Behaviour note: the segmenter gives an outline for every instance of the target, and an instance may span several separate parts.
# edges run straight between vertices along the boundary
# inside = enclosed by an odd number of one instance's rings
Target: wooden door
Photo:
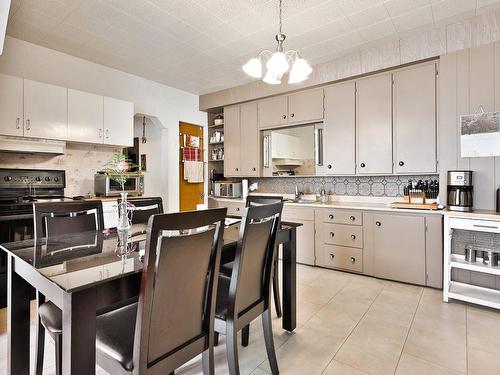
[[[23,80],[22,78],[0,74],[0,134],[4,135],[23,136]]]
[[[66,140],[67,136],[67,88],[52,85],[24,79],[24,109],[25,127],[24,136],[39,138]]]
[[[280,96],[262,100],[258,102],[258,124],[259,128],[269,128],[271,127],[287,125],[288,123],[287,112],[288,114],[287,105],[287,96],[283,95],[284,96]]]
[[[68,89],[68,140],[78,142],[103,143],[103,97],[99,95],[83,92],[78,90]]]
[[[362,174],[390,174],[393,172],[392,143],[392,75],[389,73],[368,78],[362,79],[357,82],[357,173]]]
[[[394,130],[395,152],[394,164],[396,173],[436,173],[436,75],[435,64],[433,63],[399,71],[394,74]]]
[[[350,175],[355,174],[355,82],[348,82],[331,86],[325,88],[325,113],[324,140],[325,158],[324,165],[326,166],[325,173],[329,175]]]
[[[241,176],[240,153],[240,105],[235,105],[224,108],[224,177],[237,177]]]
[[[131,147],[133,146],[134,130],[134,104],[130,102],[108,97],[104,97],[104,104],[103,108],[104,112],[103,120],[104,132],[104,144],[117,145]]]
[[[196,210],[196,204],[204,204],[204,183],[188,183],[184,178],[184,165],[182,159],[182,149],[184,141],[183,140],[183,134],[200,137],[201,158],[203,159],[204,152],[203,151],[204,144],[203,135],[203,127],[197,125],[181,122],[179,124],[179,207],[180,211],[187,211]]]
[[[304,123],[318,121],[322,120],[324,116],[323,93],[323,88],[310,90],[295,93],[288,96],[288,116],[289,123]]]
[[[250,102],[252,103],[242,104],[240,108],[240,138],[239,142],[240,146],[240,159],[241,175],[245,177],[259,177],[259,132],[257,124],[257,106],[256,102]]]

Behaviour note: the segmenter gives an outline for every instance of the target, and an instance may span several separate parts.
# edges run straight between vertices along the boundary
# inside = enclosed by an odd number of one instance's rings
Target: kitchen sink
[[[302,199],[298,200],[294,200],[291,199],[283,201],[286,203],[307,204],[313,204],[318,203],[317,201],[313,200],[304,200]]]

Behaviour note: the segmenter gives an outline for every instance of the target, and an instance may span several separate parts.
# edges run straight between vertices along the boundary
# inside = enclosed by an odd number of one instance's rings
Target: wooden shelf
[[[220,145],[224,144],[224,141],[219,141],[221,142],[210,142],[207,144],[212,145]]]
[[[222,162],[225,160],[223,159],[219,159],[215,160],[207,160],[210,162]]]
[[[472,271],[477,272],[485,273],[500,276],[500,267],[489,267],[485,265],[480,262],[473,262],[475,263],[465,261],[464,257],[456,254],[452,254],[450,262],[450,267],[455,268],[463,269]]]
[[[209,125],[208,128],[219,128],[224,126],[224,124],[217,125],[211,124],[213,125]]]
[[[471,303],[482,305],[498,309],[500,309],[500,290],[496,290],[452,281],[450,283],[448,296],[451,298],[464,301]]]

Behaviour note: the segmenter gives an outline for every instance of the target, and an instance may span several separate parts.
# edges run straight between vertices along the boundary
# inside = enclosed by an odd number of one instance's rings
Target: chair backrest
[[[242,313],[261,303],[264,309],[268,308],[270,288],[270,283],[275,254],[276,235],[280,224],[283,203],[275,203],[273,204],[247,207],[243,216],[240,231],[231,278],[229,292],[229,306],[228,311],[234,311],[234,320]]]
[[[170,373],[176,368],[208,349],[209,341],[213,343],[213,330],[218,274],[226,208],[208,210],[155,215],[149,220],[136,326],[134,349],[134,367],[138,365],[137,374]]]
[[[104,229],[104,225],[102,203],[100,200],[91,200],[87,201],[57,202],[42,202],[33,204],[34,222],[34,229],[35,237],[38,238],[91,231],[100,230]]]
[[[136,198],[129,198],[128,201],[130,203],[134,206],[132,213],[132,224],[147,224],[149,219],[152,215],[159,214],[163,214],[163,206],[161,197],[140,197]],[[121,203],[121,199],[119,198],[117,203]]]
[[[283,197],[281,196],[275,196],[255,195],[248,195],[246,201],[246,207],[271,204],[284,202],[283,201]]]

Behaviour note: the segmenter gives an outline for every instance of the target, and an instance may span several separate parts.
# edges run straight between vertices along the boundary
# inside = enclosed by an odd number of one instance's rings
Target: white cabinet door
[[[104,104],[103,108],[104,114],[103,118],[104,136],[104,144],[116,145],[129,147],[133,145],[133,132],[134,105],[133,103],[109,97],[104,97]]]
[[[72,89],[68,89],[68,140],[76,142],[103,143],[103,97],[101,96]]]
[[[436,172],[436,75],[435,64],[433,63],[399,71],[394,74],[394,102],[393,107],[394,113],[395,173],[431,173]]]
[[[362,79],[357,82],[357,173],[362,174],[390,174],[393,172],[392,163],[393,163],[392,152],[392,75],[389,73],[368,78]]]
[[[242,104],[240,107],[240,141],[239,139],[241,175],[245,177],[259,177],[259,133],[257,123],[257,102],[252,102],[250,103]]]
[[[240,154],[240,105],[235,105],[224,108],[224,177],[237,177],[241,175]]]
[[[303,225],[297,228],[296,247],[297,251],[296,258],[297,262],[302,264],[315,265],[315,258],[314,225],[314,221],[303,220],[295,219],[290,220],[290,222],[300,223]]]
[[[4,135],[23,136],[23,79],[18,77],[11,76],[0,74],[0,134]]]
[[[287,113],[288,113],[287,106],[287,96],[280,96],[262,100],[258,102],[258,128],[266,128],[278,126],[287,125],[288,124]]]
[[[327,175],[348,175],[355,174],[355,112],[355,82],[348,82],[330,86],[325,89],[325,114],[324,139],[325,159],[323,164],[326,166],[325,171]]]
[[[67,137],[67,88],[52,85],[24,79],[24,111],[25,127],[24,136],[40,138],[65,140]]]
[[[324,116],[323,93],[323,88],[310,90],[295,93],[288,96],[288,119],[290,124],[297,123],[302,123],[318,121],[322,120]]]

